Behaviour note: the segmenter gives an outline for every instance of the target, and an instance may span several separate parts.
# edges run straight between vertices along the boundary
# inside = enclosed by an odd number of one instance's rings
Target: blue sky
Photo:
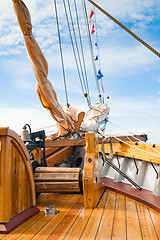
[[[160,143],[160,59],[104,15],[98,10],[96,10],[96,17],[98,34],[101,65],[101,69],[104,76],[103,81],[103,85],[106,93],[110,98],[107,102],[110,108],[110,122],[107,128],[107,132],[111,134],[147,133],[150,141],[156,143]],[[0,41],[0,74],[1,78],[0,97],[0,126],[8,126],[19,134],[25,123],[30,123],[32,130],[54,125],[54,122],[48,113],[41,105],[37,96],[36,89],[36,80],[32,72],[27,56],[23,40],[13,9],[11,0],[0,1],[0,28],[1,32]],[[49,74],[48,78],[52,83],[57,93],[60,104],[65,104],[65,98],[59,51],[56,25],[54,7],[52,0],[24,0],[31,13],[33,28],[33,33],[43,52],[48,62],[49,68]],[[155,0],[147,0],[143,1],[137,0],[97,0],[96,2],[136,34],[158,51],[160,51],[160,2]],[[68,90],[69,100],[70,104],[84,110],[86,109],[86,103],[81,90],[74,61],[65,17],[61,0],[58,0],[58,7],[61,32]],[[81,8],[79,8],[79,15],[82,33],[87,69],[89,84],[92,94],[95,89],[95,84],[91,61]],[[93,103],[98,102],[97,93],[93,97]],[[88,16],[92,5],[87,2]],[[46,128],[48,132],[53,131],[56,127]],[[76,2],[81,7],[81,0]]]

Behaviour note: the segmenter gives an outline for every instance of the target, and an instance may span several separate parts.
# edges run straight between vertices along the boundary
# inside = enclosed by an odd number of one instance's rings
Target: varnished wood
[[[51,154],[51,155],[46,157],[47,166],[49,167],[51,166],[55,166],[53,165],[58,164],[65,160],[70,158],[73,153],[74,149],[74,147],[69,146],[65,146],[67,147],[64,147]]]
[[[14,132],[8,128],[0,128],[0,139],[1,143],[0,162],[0,219],[0,223],[4,223],[9,224],[10,219],[14,217],[18,214],[30,207],[35,205],[36,201],[35,194],[35,190],[33,174],[31,165],[28,151],[26,147],[20,137]]]
[[[42,211],[46,205],[52,205],[56,206],[56,209],[60,211],[58,214],[54,215],[53,214],[45,215],[41,212],[34,216],[6,235],[0,234],[0,239],[8,239],[6,240],[16,239],[25,240],[32,239],[44,240],[49,239],[67,239],[65,240],[90,239],[104,240],[111,239],[131,239],[135,240],[148,239],[146,240],[154,239],[158,239],[159,235],[159,227],[160,213],[137,202],[129,198],[122,196],[111,191],[106,190],[98,207],[93,209],[83,207],[83,196],[78,194],[74,195],[70,194],[59,194],[55,193],[51,194],[41,194],[38,199],[37,203]],[[124,234],[124,229],[126,230]]]
[[[50,141],[46,141],[46,148],[58,147],[73,146],[85,146],[85,139],[60,139],[62,140]]]
[[[160,164],[160,154],[159,154],[160,150],[160,146],[159,145],[155,145],[154,147],[150,144],[149,146],[143,143],[137,143],[139,144],[132,142],[127,142],[129,145],[122,143],[113,143],[113,154],[116,154],[120,156],[124,156],[126,157],[138,159],[151,162],[158,164]],[[104,148],[106,153],[109,153],[110,151],[110,145],[107,143],[105,143]],[[129,146],[130,145],[132,146]]]
[[[69,168],[49,167],[38,167],[35,171],[34,175],[36,192],[79,192],[81,191],[80,184],[80,173],[81,169],[79,168]]]
[[[83,172],[83,185],[84,197],[84,201],[85,207],[87,207],[94,208],[97,204],[105,188],[103,184],[101,183],[99,175],[99,167],[98,148],[98,143],[96,142],[95,133],[86,133],[86,152],[84,165]]]

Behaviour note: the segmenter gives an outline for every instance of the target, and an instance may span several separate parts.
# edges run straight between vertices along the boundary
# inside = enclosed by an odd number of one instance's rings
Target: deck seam
[[[34,238],[47,224],[56,216],[54,215],[41,229],[31,238],[30,239],[30,240]],[[71,198],[63,205],[64,206],[59,209],[61,210],[68,202],[69,200],[70,202],[70,200],[73,196],[72,194]],[[65,198],[66,194],[65,194],[63,198],[61,199]],[[19,235],[17,239],[20,237]],[[32,227],[34,225],[33,223]],[[31,227],[30,225],[29,229]],[[44,216],[44,215],[43,214],[43,216]]]
[[[113,232],[114,226],[115,214],[116,210],[117,198],[117,192],[116,194],[115,202],[114,209],[114,213],[112,225],[111,237],[109,238],[112,240]]]
[[[93,212],[93,208],[92,210],[89,217],[88,218],[88,219],[85,225],[79,238],[79,240],[80,240],[83,234],[88,223],[91,216]]]
[[[159,239],[156,229],[154,222],[150,213],[150,211],[151,210],[147,209],[151,219],[155,232],[158,240],[159,240]]]
[[[102,214],[100,220],[96,233],[94,240],[96,240],[99,229],[101,224],[104,212],[107,201],[109,192],[107,189],[107,194],[106,199],[104,205]],[[105,189],[105,191],[106,191],[106,190]]]
[[[142,231],[140,220],[138,210],[137,203],[135,201],[136,208],[138,219],[140,229],[142,240],[143,240],[143,236]]]
[[[126,226],[126,240],[127,240],[127,213],[126,200],[126,195],[125,197],[125,214]]]
[[[81,195],[78,199],[70,209],[67,213],[62,219],[59,223],[49,235],[46,239],[47,240],[57,228],[65,218],[70,212],[79,200],[82,196]],[[49,222],[48,220],[47,225]]]
[[[81,213],[84,208],[84,205],[83,205],[76,218],[67,232],[64,238],[62,239],[64,240],[67,236],[71,229],[75,223],[77,219]]]

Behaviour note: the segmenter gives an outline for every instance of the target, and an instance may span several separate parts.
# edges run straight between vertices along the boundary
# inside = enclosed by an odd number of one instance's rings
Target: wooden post
[[[99,173],[99,162],[98,145],[98,141],[96,140],[95,133],[86,133],[86,152],[84,165],[83,174],[83,185],[84,197],[84,201],[85,207],[93,208],[97,205],[102,194],[104,192],[105,186],[101,183]]]

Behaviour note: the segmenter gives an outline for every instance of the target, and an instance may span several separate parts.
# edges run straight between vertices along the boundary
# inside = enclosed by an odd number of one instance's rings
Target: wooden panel
[[[78,173],[82,170],[79,168],[70,168],[66,167],[68,168],[64,167],[46,167],[48,168],[44,167],[38,167],[37,169],[36,167],[35,173]]]
[[[44,182],[49,181],[62,181],[60,182],[65,181],[79,181],[79,173],[66,173],[68,174],[64,173],[34,173],[34,177],[35,181],[46,181]]]
[[[113,153],[118,155],[127,157],[134,158],[151,162],[155,163],[160,164],[160,146],[156,145],[152,148],[151,148],[153,145],[150,144],[149,146],[144,143],[139,143],[127,142],[129,145],[127,145],[123,143],[113,143]],[[105,143],[104,148],[106,153],[109,153],[110,151],[110,145],[107,143]],[[129,146],[130,144],[132,146]]]
[[[71,191],[80,191],[79,186],[79,182],[66,182],[68,183],[64,182],[36,182],[35,185],[36,191],[39,192],[48,192],[65,191],[65,192],[69,191],[73,192]]]
[[[2,144],[1,148],[0,157],[1,180],[0,183],[0,222],[6,223],[7,222],[16,215],[33,205],[35,205],[35,191],[33,174],[28,151],[25,146],[23,142],[17,134],[7,128],[0,128],[0,140]]]
[[[54,167],[54,165],[59,163],[69,158],[70,158],[73,153],[74,149],[74,147],[67,146],[67,147],[62,148],[57,151],[48,157],[46,158],[47,166],[50,167]]]
[[[50,141],[47,141],[45,142],[46,146],[46,148],[58,147],[73,146],[85,146],[85,139],[61,139],[63,140],[52,141],[54,140]]]
[[[85,207],[88,207],[95,208],[105,188],[103,184],[101,183],[99,175],[99,162],[98,149],[98,145],[96,142],[95,133],[86,133],[86,152],[84,165],[83,172],[83,185],[84,197],[84,201]]]

